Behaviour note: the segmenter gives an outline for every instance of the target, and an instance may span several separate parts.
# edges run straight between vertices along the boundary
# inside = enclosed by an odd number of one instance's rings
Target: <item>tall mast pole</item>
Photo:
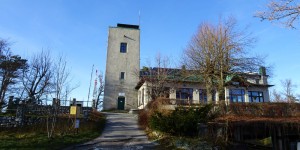
[[[93,72],[94,68],[94,64],[93,64],[91,73],[90,82],[88,93],[87,108],[88,106],[90,94],[90,91],[92,79]]]
[[[93,104],[96,104],[97,102],[97,79],[98,75],[97,72],[97,68],[96,71],[96,75],[94,85],[93,98]],[[94,105],[92,106],[95,108],[96,108]]]
[[[141,18],[140,20],[141,16],[140,9],[139,11],[139,16],[138,20],[139,24],[138,22],[139,26],[140,29],[140,22]]]

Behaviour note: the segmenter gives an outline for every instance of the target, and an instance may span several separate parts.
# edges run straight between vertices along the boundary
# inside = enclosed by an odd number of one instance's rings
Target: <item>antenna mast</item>
[[[97,76],[98,78],[97,72],[97,68],[96,70],[96,75],[94,85],[93,98],[93,105],[94,103],[93,107],[96,108],[95,104],[96,106],[97,104],[97,92],[98,94],[97,89]]]
[[[92,79],[92,76],[94,68],[94,64],[93,63],[92,70],[90,80],[89,90],[88,91],[88,95],[87,106],[88,108],[88,104],[90,95],[90,91]]]
[[[140,13],[140,9],[139,11],[139,18],[138,23],[139,21],[138,25],[139,23],[139,29],[140,27],[140,17],[141,19],[140,15],[141,17]]]

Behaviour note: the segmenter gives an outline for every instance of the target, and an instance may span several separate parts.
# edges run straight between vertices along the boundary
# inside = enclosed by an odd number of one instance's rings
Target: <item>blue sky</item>
[[[32,53],[40,51],[43,49],[49,49],[53,56],[60,54],[66,55],[68,64],[72,74],[74,83],[80,83],[80,87],[72,93],[72,97],[87,100],[91,69],[93,64],[100,71],[105,72],[106,54],[108,31],[108,26],[116,26],[117,23],[138,24],[140,11],[141,39],[141,65],[148,65],[148,61],[153,59],[159,53],[163,55],[171,57],[172,61],[177,64],[180,60],[183,50],[186,46],[194,33],[201,22],[207,22],[216,23],[222,17],[235,16],[241,29],[248,27],[247,31],[251,32],[258,39],[251,51],[252,54],[268,55],[266,62],[274,67],[273,75],[269,83],[277,85],[274,87],[279,90],[281,89],[280,80],[290,78],[294,83],[299,85],[296,92],[300,93],[300,80],[299,76],[300,70],[300,65],[299,61],[300,57],[300,29],[294,30],[285,28],[279,24],[267,22],[261,22],[260,19],[253,17],[256,11],[264,9],[268,0],[215,0],[205,1],[191,0],[187,1],[161,0],[144,1],[138,0],[31,0],[0,0],[0,38],[7,39],[14,44],[11,46],[14,53],[28,58]]]

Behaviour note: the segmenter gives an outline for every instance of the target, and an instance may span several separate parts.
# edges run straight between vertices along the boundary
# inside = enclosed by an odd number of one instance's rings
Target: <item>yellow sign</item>
[[[77,113],[77,106],[71,106],[70,109],[70,114],[72,115],[76,115]]]

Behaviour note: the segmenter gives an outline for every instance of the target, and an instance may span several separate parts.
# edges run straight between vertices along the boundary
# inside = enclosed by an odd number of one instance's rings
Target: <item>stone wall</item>
[[[19,106],[16,110],[16,116],[0,116],[0,128],[15,127],[17,127],[25,125],[32,125],[41,123],[46,121],[46,117],[47,115],[49,116],[53,115],[55,110],[52,106],[43,106],[37,105],[35,106]],[[56,112],[58,116],[59,115],[68,115],[70,112],[70,107],[66,106],[59,106]],[[82,115],[87,118],[88,112],[92,111],[92,107],[82,107],[79,114],[84,114]]]
[[[19,119],[18,119],[14,116],[0,116],[0,127],[17,127],[20,123]]]

